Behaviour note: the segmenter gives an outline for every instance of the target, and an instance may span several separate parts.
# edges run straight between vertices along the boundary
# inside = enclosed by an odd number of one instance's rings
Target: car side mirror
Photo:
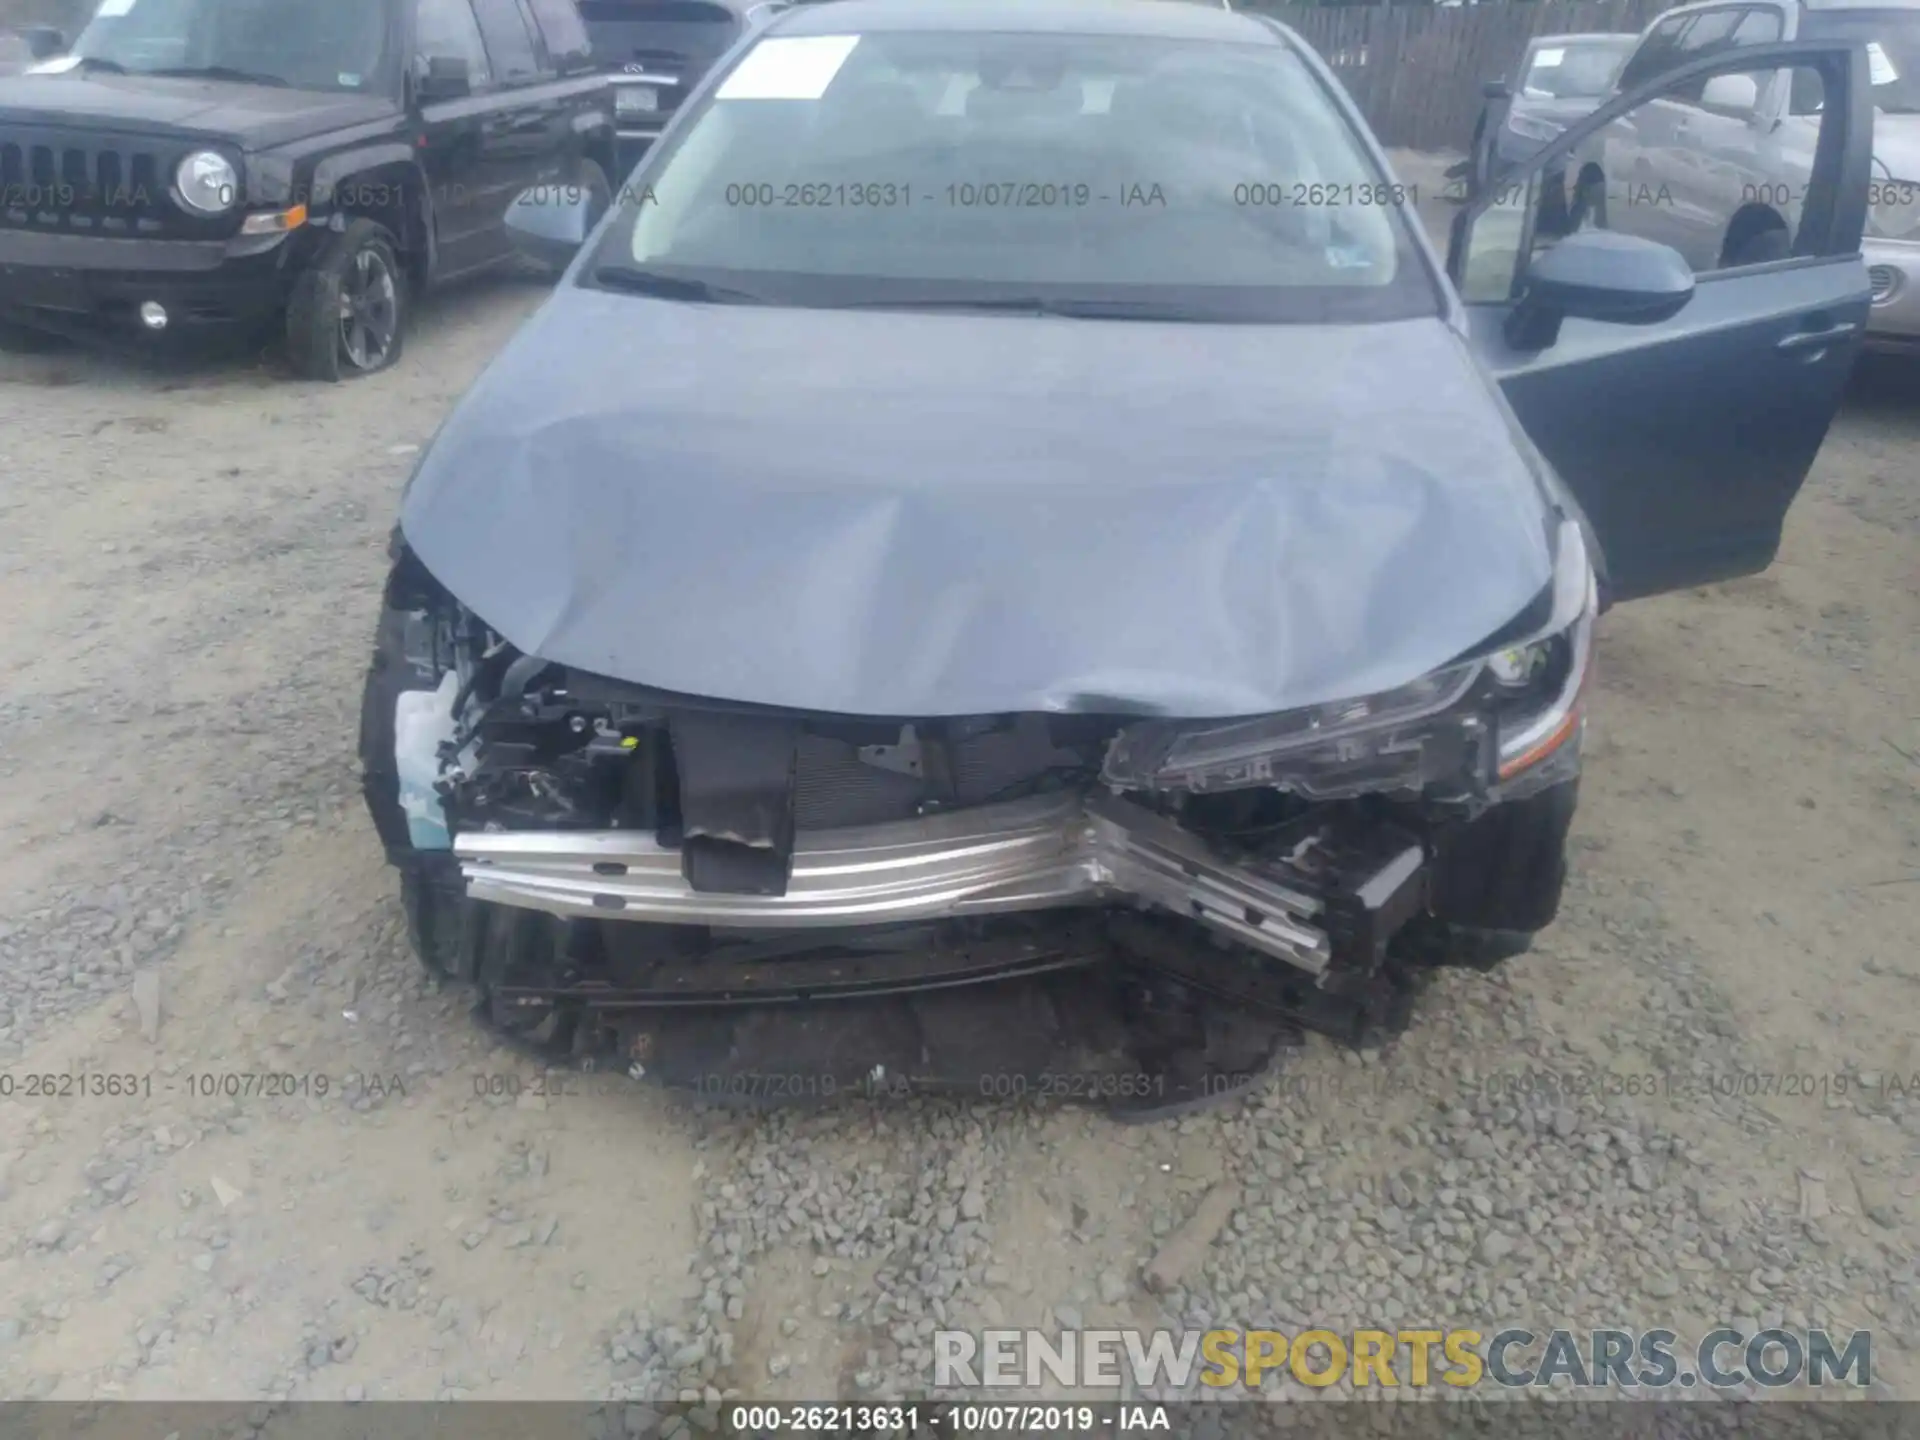
[[[1491,101],[1506,100],[1513,98],[1512,88],[1505,79],[1491,79],[1483,82],[1481,90],[1484,99]]]
[[[68,47],[67,39],[61,28],[45,25],[23,26],[16,32],[25,42],[33,59],[37,62],[46,60],[63,54]]]
[[[472,79],[469,64],[464,57],[434,56],[427,59],[425,70],[417,84],[417,95],[421,102],[460,98],[472,93]]]
[[[1751,115],[1757,107],[1760,88],[1752,75],[1735,73],[1716,75],[1707,81],[1702,92],[1701,102],[1704,107]]]
[[[1524,275],[1521,297],[1507,319],[1506,333],[1509,344],[1520,350],[1542,350],[1556,341],[1561,320],[1568,316],[1610,323],[1641,325],[1660,323],[1683,310],[1695,291],[1695,277],[1686,260],[1673,248],[1635,236],[1603,231],[1580,231],[1566,237],[1535,258]]]
[[[509,241],[518,252],[546,266],[561,270],[570,263],[609,207],[608,195],[569,185],[542,185],[521,192],[509,206],[505,220]]]

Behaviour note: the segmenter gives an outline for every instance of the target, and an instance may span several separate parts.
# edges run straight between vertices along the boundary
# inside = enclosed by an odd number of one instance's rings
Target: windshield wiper
[[[596,267],[592,278],[598,283],[634,293],[704,303],[768,304],[763,297],[746,291],[630,266],[607,264]]]
[[[124,65],[114,60],[88,55],[78,55],[73,57],[76,62],[75,68],[97,70],[115,74],[125,74],[129,73]]]
[[[1188,322],[1201,318],[1180,307],[1135,300],[1097,300],[1052,298],[1030,295],[1000,297],[907,296],[835,303],[831,308],[929,310],[1028,315],[1100,320],[1142,320]]]
[[[201,78],[288,88],[290,82],[280,76],[219,65],[165,67],[143,72],[155,76],[186,78]]]

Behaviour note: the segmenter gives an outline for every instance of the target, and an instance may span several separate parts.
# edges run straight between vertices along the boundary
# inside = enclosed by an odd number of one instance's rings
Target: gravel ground
[[[1098,1325],[1668,1326],[1695,1335],[1720,1322],[1871,1327],[1878,1393],[1920,1400],[1920,1203],[1920,961],[1920,654],[1916,654],[1920,370],[1864,368],[1767,575],[1623,609],[1602,625],[1599,694],[1566,910],[1535,952],[1495,975],[1445,974],[1406,1039],[1367,1056],[1311,1041],[1260,1096],[1182,1122],[1126,1128],[1085,1112],[1013,1105],[863,1102],[753,1116],[696,1109],[624,1080],[572,1080],[552,1093],[416,970],[354,781],[356,703],[399,484],[442,413],[542,293],[506,280],[431,303],[398,370],[374,383],[305,387],[255,364],[158,373],[99,356],[0,357],[0,675],[0,1071],[13,1091],[0,1105],[0,1396],[192,1398],[812,1398],[925,1390],[935,1327]],[[1221,1226],[1179,1274],[1152,1264],[1177,1234]],[[33,1076],[97,1076],[82,1092],[30,1097]],[[1533,1071],[1615,1078],[1554,1090],[1520,1083]]]

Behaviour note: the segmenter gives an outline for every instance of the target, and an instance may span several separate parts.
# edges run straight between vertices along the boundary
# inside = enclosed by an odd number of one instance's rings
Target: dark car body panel
[[[1782,522],[1825,436],[1854,361],[1852,344],[1798,357],[1773,352],[1810,315],[1863,325],[1869,307],[1865,268],[1856,259],[1827,262],[1772,274],[1732,274],[1704,280],[1681,315],[1647,333],[1599,322],[1567,320],[1554,346],[1536,353],[1514,351],[1503,334],[1504,310],[1472,306],[1475,339],[1518,414],[1581,500],[1608,559],[1611,595],[1622,600],[1765,569],[1778,551]],[[1594,395],[1631,394],[1631,420]]]

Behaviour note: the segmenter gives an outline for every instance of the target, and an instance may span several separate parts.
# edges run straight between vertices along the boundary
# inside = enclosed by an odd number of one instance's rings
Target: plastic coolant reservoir
[[[411,845],[418,850],[449,850],[450,838],[440,798],[433,786],[440,775],[439,746],[454,735],[453,701],[458,687],[458,676],[449,670],[435,691],[401,691],[395,702],[395,742],[400,804],[408,820]]]

